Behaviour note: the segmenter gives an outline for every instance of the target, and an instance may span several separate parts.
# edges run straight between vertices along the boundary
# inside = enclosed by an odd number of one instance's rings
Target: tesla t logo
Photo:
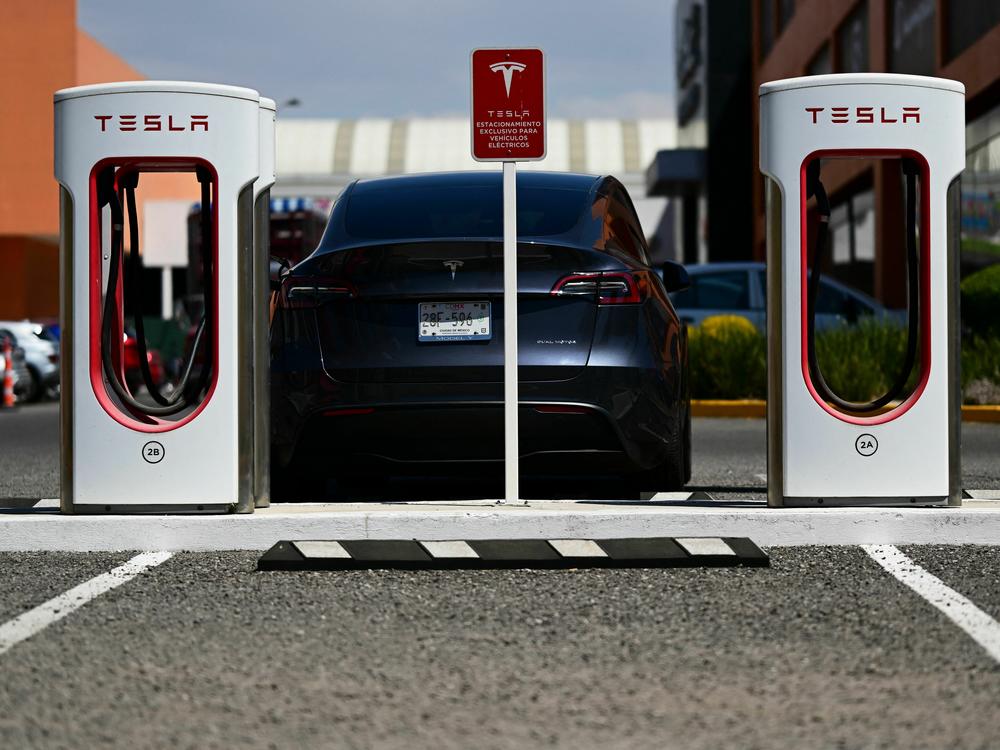
[[[876,116],[876,108],[872,106],[846,107],[829,107],[829,113],[821,118],[835,124],[869,124],[920,123],[920,107],[916,106],[906,107],[896,110],[880,107]],[[827,107],[804,107],[805,111],[811,113],[811,124],[818,124],[821,113],[827,112]]]
[[[443,265],[451,271],[451,277],[454,282],[457,270],[465,264],[459,260],[449,260],[443,262]]]
[[[503,75],[507,98],[509,98],[513,72],[523,72],[526,68],[525,64],[517,62],[506,61],[490,65],[490,70],[495,73],[500,71]]]
[[[107,132],[109,128],[124,132],[133,132],[139,130],[149,132],[161,131],[176,132],[192,132],[196,130],[209,131],[209,120],[208,115],[192,115],[185,117],[171,115],[147,114],[140,117],[136,115],[94,115],[94,119],[100,123],[100,132]]]

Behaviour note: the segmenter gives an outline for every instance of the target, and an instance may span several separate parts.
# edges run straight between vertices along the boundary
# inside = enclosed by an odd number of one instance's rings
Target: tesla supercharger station
[[[955,81],[906,75],[851,74],[805,77],[765,83],[760,88],[760,169],[766,177],[768,346],[768,505],[960,504],[959,439],[960,428],[958,294],[959,175],[965,165],[964,87]],[[822,334],[824,303],[822,276],[832,268],[830,253],[836,233],[829,225],[838,195],[827,195],[826,186],[849,181],[857,159],[880,165],[882,178],[900,188],[897,215],[881,217],[900,226],[896,258],[881,265],[882,274],[900,274],[906,283],[905,351],[886,394],[862,404],[845,399],[824,377],[822,353],[816,349],[817,328]],[[874,247],[875,255],[890,248]]]
[[[254,259],[266,249],[266,241],[254,240],[254,199],[265,195],[273,177],[273,157],[262,174],[261,153],[273,154],[273,128],[261,138],[261,120],[273,122],[273,106],[251,89],[201,83],[127,82],[65,89],[55,93],[55,174],[61,186],[62,340],[64,368],[61,437],[61,505],[64,512],[112,511],[156,509],[252,511],[255,504],[266,504],[266,487],[255,488],[255,456],[266,449],[266,435],[255,429],[255,372],[260,375],[257,351],[266,341],[266,330],[256,330],[267,298],[255,293],[255,277],[266,276],[267,258]],[[188,181],[199,199],[192,257],[203,294],[202,312],[194,314],[176,387],[168,393],[158,386],[142,325],[142,297],[138,193],[166,173]]]
[[[276,101],[261,96],[259,115],[259,176],[254,185],[253,233],[254,241],[253,287],[252,306],[254,342],[253,347],[253,402],[254,424],[253,467],[253,495],[255,507],[267,507],[270,503],[270,391],[269,308],[270,286],[269,282],[270,190],[275,181],[275,139]]]

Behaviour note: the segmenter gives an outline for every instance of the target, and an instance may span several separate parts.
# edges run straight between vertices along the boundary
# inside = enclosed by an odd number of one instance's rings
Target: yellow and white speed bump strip
[[[676,567],[733,566],[767,567],[770,563],[767,554],[748,538],[691,537],[679,538],[653,538],[605,539],[532,539],[423,541],[417,540],[312,540],[278,542],[258,560],[258,570],[447,569],[540,568]]]

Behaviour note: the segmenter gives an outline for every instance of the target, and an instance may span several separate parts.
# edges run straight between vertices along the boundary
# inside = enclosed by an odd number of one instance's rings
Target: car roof
[[[403,189],[421,187],[470,187],[499,185],[502,181],[502,172],[498,170],[481,170],[414,174],[361,179],[354,184],[352,194],[362,194],[369,191],[385,189]],[[522,170],[517,175],[517,183],[522,186],[561,189],[589,190],[602,179],[600,176],[575,173],[534,171]]]

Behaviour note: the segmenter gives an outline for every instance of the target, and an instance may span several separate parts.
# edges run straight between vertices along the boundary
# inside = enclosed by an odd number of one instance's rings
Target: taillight
[[[351,298],[356,296],[356,289],[350,282],[326,277],[289,277],[283,282],[282,292],[288,308],[313,308],[332,301]]]
[[[571,295],[596,297],[599,304],[605,305],[641,303],[647,297],[648,281],[646,272],[596,272],[598,273],[572,274],[564,277],[557,282],[551,291],[552,295],[558,296]]]

